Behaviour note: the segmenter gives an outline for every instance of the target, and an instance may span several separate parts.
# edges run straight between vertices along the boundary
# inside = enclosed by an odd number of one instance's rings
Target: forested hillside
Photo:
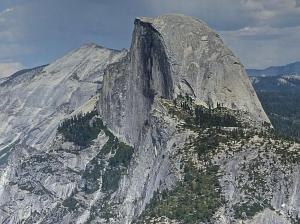
[[[290,76],[283,76],[261,77],[252,77],[252,81],[257,93],[260,100],[274,127],[283,135],[290,136],[300,139],[300,76],[296,75],[292,75]]]

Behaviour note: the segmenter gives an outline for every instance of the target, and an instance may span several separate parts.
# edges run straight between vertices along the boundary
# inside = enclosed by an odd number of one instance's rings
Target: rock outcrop
[[[179,94],[187,94],[202,102],[208,106],[215,107],[220,103],[229,108],[247,111],[258,120],[267,121],[268,119],[264,112],[252,86],[238,58],[233,55],[232,51],[227,48],[217,34],[212,30],[203,22],[193,18],[182,15],[165,15],[153,19],[147,18],[141,18],[136,20],[137,27],[142,27],[150,33],[150,30],[160,37],[157,41],[160,41],[165,53],[168,58],[167,63],[168,68],[170,75],[159,76],[163,79],[171,80],[167,82],[174,85],[166,89],[171,92],[168,96],[172,95],[175,96]],[[139,38],[143,39],[143,34],[135,33]],[[155,80],[158,77],[151,77]],[[156,49],[155,44],[152,49]],[[148,41],[148,45],[152,43]],[[157,90],[158,94],[161,91]]]
[[[168,99],[174,99],[179,95],[188,95],[197,100],[197,103],[214,108],[218,103],[225,107],[236,110],[247,111],[251,117],[258,121],[270,122],[259,101],[248,77],[241,63],[223,43],[219,36],[203,22],[184,15],[167,15],[154,18],[136,18],[131,48],[127,59],[111,66],[106,72],[104,86],[101,96],[103,100],[99,104],[99,109],[110,127],[122,136],[126,136],[132,143],[136,142],[141,129],[148,117],[155,97],[162,97]],[[124,80],[113,83],[108,80],[123,79]],[[122,92],[118,97],[117,91]]]
[[[62,120],[77,113],[88,111],[96,106],[97,98],[97,92],[102,86],[104,70],[108,65],[117,61],[125,55],[127,51],[119,51],[107,49],[93,44],[87,44],[78,49],[71,52],[62,58],[55,61],[52,64],[18,72],[5,80],[0,85],[0,166],[1,174],[0,185],[1,205],[8,203],[17,203],[18,194],[10,187],[6,192],[7,185],[18,172],[20,161],[26,161],[26,158],[38,152],[44,153],[49,150],[56,135],[57,129]],[[11,211],[0,213],[0,223],[17,223],[20,217],[27,217],[28,211],[25,204],[20,204],[20,207],[15,207],[15,211],[20,211],[13,216]],[[26,202],[33,203],[32,207],[35,208],[41,206],[42,209],[50,205],[45,202],[43,207],[36,201],[40,200],[33,197]],[[28,175],[35,175],[35,170],[30,166],[31,173],[27,173],[23,170]],[[41,185],[52,184],[48,182],[39,184],[41,188],[45,188]],[[11,218],[7,222],[7,217]]]
[[[89,100],[97,91],[102,86],[103,73],[106,66],[118,60],[125,52],[120,52],[103,48],[94,44],[87,44],[61,58],[49,65],[40,67],[22,72],[18,72],[12,76],[0,85],[0,148],[10,144],[15,140],[23,141],[27,144],[39,148],[46,147],[46,144],[51,142],[55,134],[56,129],[61,121],[65,116],[70,114]]]
[[[183,15],[165,15],[155,18],[136,18],[131,50],[122,52],[105,49],[94,45],[84,46],[52,64],[23,73],[2,82],[0,92],[1,121],[0,138],[3,147],[1,151],[0,160],[6,156],[1,169],[0,190],[0,223],[171,223],[288,223],[299,221],[299,148],[299,144],[279,138],[274,133],[241,63],[223,43],[216,33],[203,22]]]

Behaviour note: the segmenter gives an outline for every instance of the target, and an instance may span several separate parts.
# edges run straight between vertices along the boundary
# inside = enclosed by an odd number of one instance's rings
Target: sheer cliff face
[[[109,88],[103,88],[103,101],[100,106],[115,108],[109,112],[102,110],[104,115],[113,129],[134,142],[136,142],[139,133],[148,116],[155,97],[162,97],[168,99],[174,99],[179,95],[188,95],[195,99],[197,103],[209,107],[216,107],[218,103],[225,107],[237,110],[247,111],[254,120],[269,122],[246,73],[238,58],[225,46],[219,36],[204,23],[193,18],[181,15],[167,15],[154,18],[136,18],[131,48],[127,60],[119,65],[126,70],[127,76],[125,80],[126,84],[122,82],[121,86],[116,88],[123,93],[121,97],[125,97],[127,104],[117,119],[113,118],[114,114],[121,112],[114,106],[116,97],[112,97],[116,93]],[[124,72],[118,72],[118,65],[115,70],[111,68],[106,74],[108,80],[112,80],[116,72],[125,77]]]
[[[255,119],[263,121],[269,121],[264,112],[244,69],[239,60],[223,43],[217,34],[213,31],[203,22],[187,16],[179,15],[165,15],[153,19],[147,18],[142,18],[138,19],[144,28],[160,35],[161,44],[168,58],[169,68],[174,86],[172,86],[175,96],[179,94],[188,94],[203,103],[209,106],[216,107],[217,103],[221,103],[226,107],[250,112]],[[165,78],[165,76],[160,77]]]
[[[141,129],[147,121],[155,97],[163,97],[169,99],[173,99],[174,92],[172,74],[170,70],[171,67],[161,35],[149,24],[136,19],[131,48],[126,58],[122,61],[109,67],[105,74],[104,88],[102,90],[102,100],[99,104],[99,108],[108,124],[113,129],[121,135],[124,136],[133,144],[137,143]]]
[[[168,108],[163,102],[169,102],[181,96],[188,95],[198,104],[214,108],[218,103],[227,108],[247,112],[247,119],[258,122],[270,122],[265,114],[242,65],[216,34],[202,22],[182,15],[168,15],[152,19],[148,18],[136,18],[131,48],[127,56],[119,62],[109,66],[104,75],[104,84],[102,89],[98,106],[99,111],[108,127],[118,136],[135,147],[135,156],[128,170],[128,175],[124,176],[113,200],[116,206],[115,211],[119,211],[117,222],[131,222],[140,215],[155,193],[174,187],[178,181],[183,179],[183,171],[179,168],[184,156],[178,152],[184,148],[184,143],[195,134],[188,129],[181,131],[176,128],[180,121],[170,118]],[[220,214],[220,220],[215,223],[230,223],[235,219],[228,214],[236,204],[226,206],[226,214]],[[264,211],[258,219],[265,220],[260,222],[272,223],[277,216],[272,212]],[[227,195],[242,194],[242,190],[235,189],[225,181],[223,187]],[[295,190],[299,187],[297,181],[291,177]],[[229,170],[224,171],[229,180],[230,168],[221,168]],[[242,171],[237,171],[240,179],[243,175]],[[297,170],[294,166],[295,172],[290,176],[297,175]],[[270,191],[275,194],[277,187]],[[291,201],[293,196],[289,198],[288,193],[284,193]],[[250,149],[251,144],[244,147]],[[238,160],[243,159],[238,154]],[[259,150],[258,146],[252,150]],[[247,193],[247,197],[253,197]],[[239,198],[240,202],[245,199]]]
[[[155,18],[136,18],[131,50],[119,52],[92,45],[84,46],[49,65],[19,74],[0,82],[0,200],[0,223],[110,223],[114,224],[133,223],[252,223],[265,224],[298,222],[300,213],[300,186],[299,177],[300,145],[277,137],[261,123],[269,121],[262,108],[240,62],[223,44],[219,37],[203,22],[181,15],[167,15]]]

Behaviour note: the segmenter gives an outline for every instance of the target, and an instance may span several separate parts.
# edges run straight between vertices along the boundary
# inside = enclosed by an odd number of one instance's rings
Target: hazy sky
[[[279,65],[300,60],[300,0],[0,0],[0,72],[6,69],[37,66],[48,63],[87,42],[94,42],[106,47],[120,49],[129,47],[132,33],[134,18],[138,16],[155,16],[166,13],[181,13],[197,17],[203,20],[220,33],[224,40],[242,61],[246,67],[260,68],[272,65]]]

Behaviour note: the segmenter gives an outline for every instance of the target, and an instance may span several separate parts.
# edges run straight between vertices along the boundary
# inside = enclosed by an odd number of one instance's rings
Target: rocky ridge
[[[299,185],[299,144],[279,137],[273,131],[242,65],[216,34],[204,22],[182,15],[165,15],[155,18],[136,18],[130,51],[117,52],[91,45],[85,46],[48,66],[40,68],[35,72],[25,73],[1,84],[2,95],[8,99],[0,105],[5,106],[2,115],[4,123],[0,137],[5,146],[1,151],[7,155],[6,165],[1,169],[0,190],[0,223],[225,223],[298,223],[300,210]],[[38,102],[32,121],[40,121],[28,132],[24,121],[29,114],[22,111],[32,111],[32,102]],[[17,94],[18,86],[24,83],[24,79],[35,88],[20,88],[21,94]],[[14,106],[18,101],[26,103],[22,107]],[[51,88],[46,88],[44,83],[50,80]],[[18,112],[18,118],[10,110]],[[56,98],[55,103],[48,99]],[[25,100],[19,96],[28,96]],[[43,108],[50,110],[39,112]]]

